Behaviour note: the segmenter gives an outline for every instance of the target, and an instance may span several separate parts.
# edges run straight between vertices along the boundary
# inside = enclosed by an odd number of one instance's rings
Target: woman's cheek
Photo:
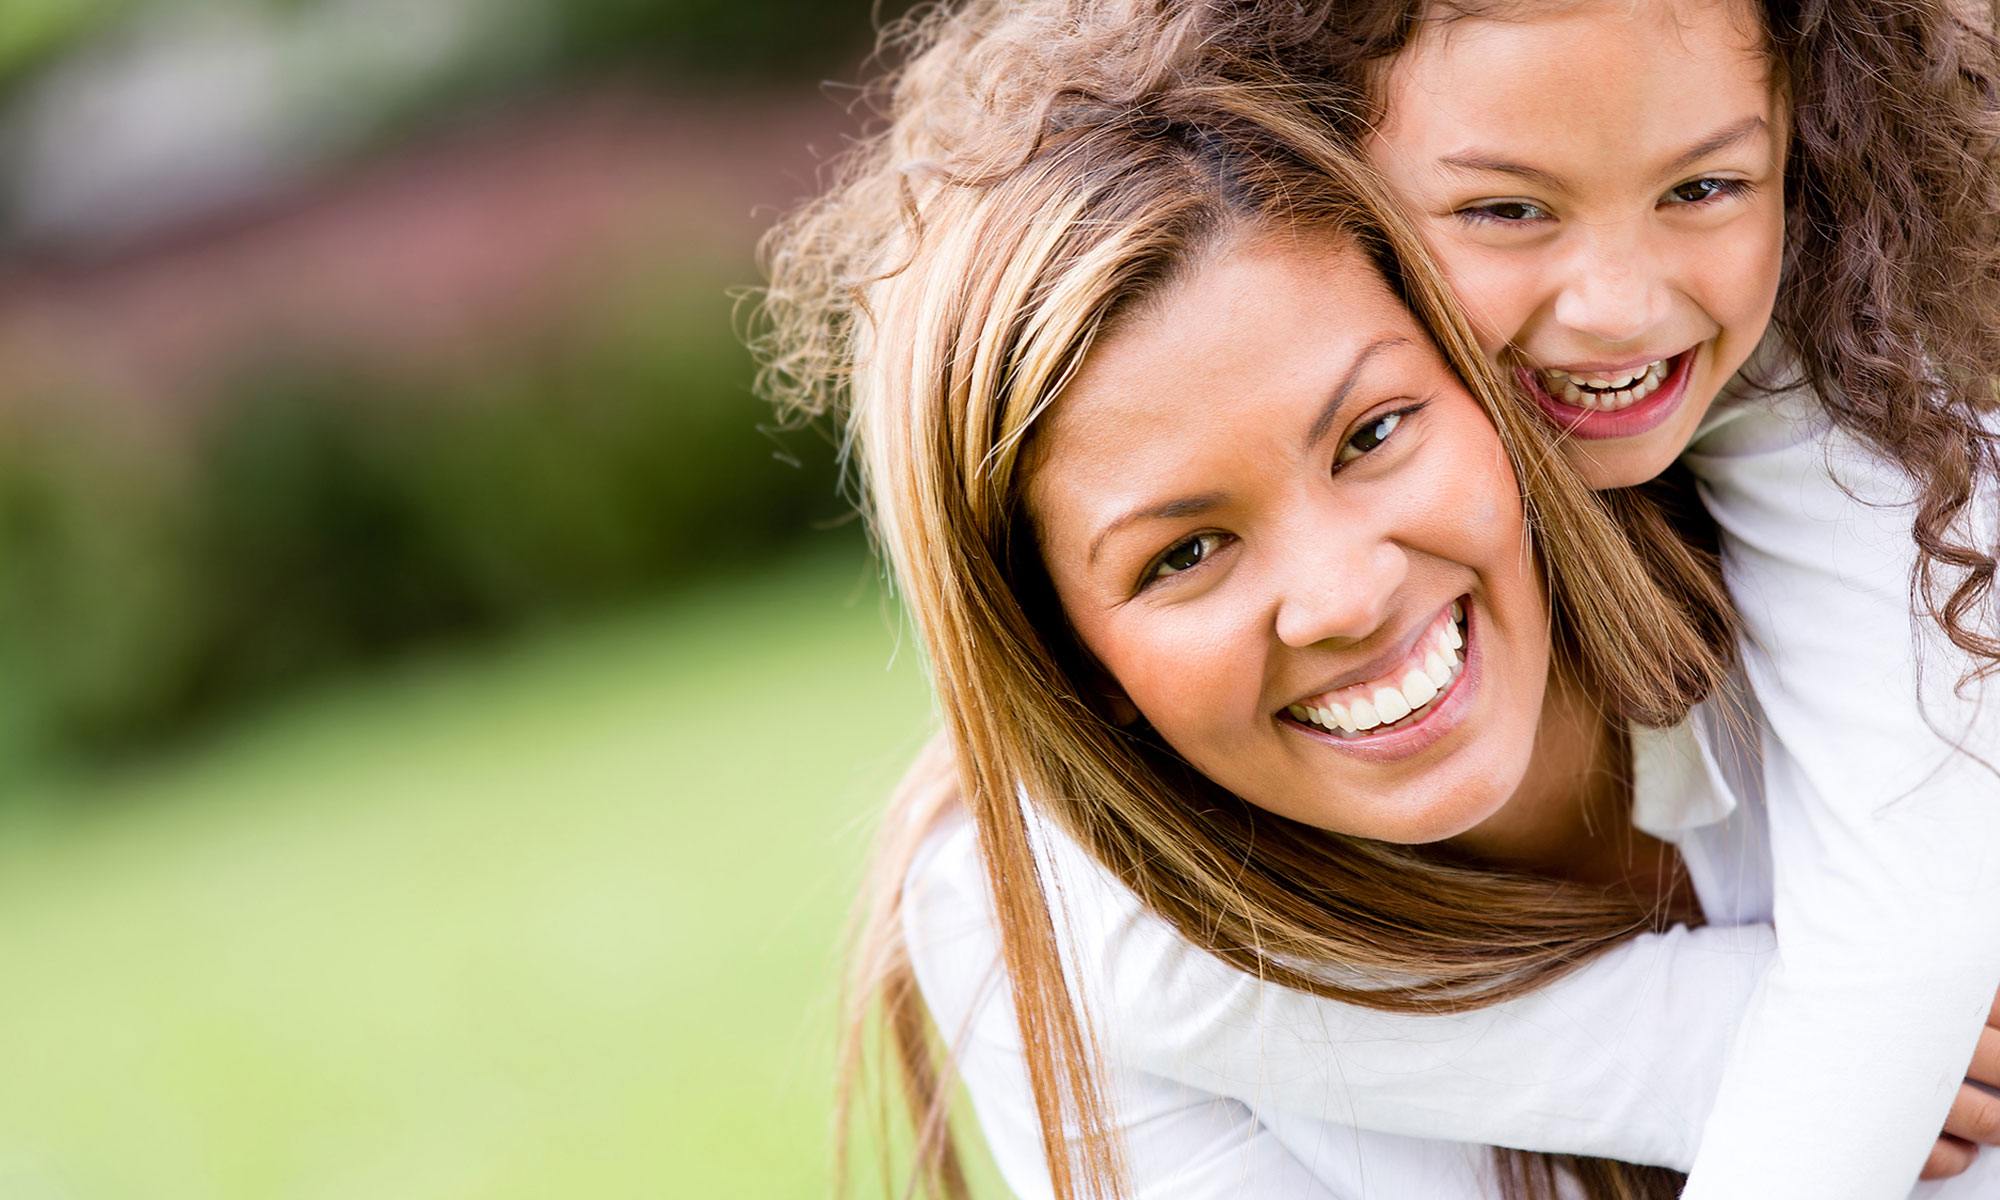
[[[1143,717],[1185,757],[1202,757],[1194,743],[1206,740],[1214,715],[1231,708],[1226,698],[1247,686],[1253,699],[1260,679],[1255,667],[1261,660],[1251,647],[1240,645],[1239,625],[1220,598],[1204,597],[1202,601],[1164,610],[1131,609],[1099,657]]]
[[[1443,469],[1435,473],[1431,507],[1433,513],[1461,538],[1471,535],[1480,547],[1517,542],[1525,521],[1511,462],[1484,414],[1469,397],[1456,407],[1447,454],[1440,457]],[[1481,561],[1487,551],[1469,546],[1461,552],[1471,562]]]

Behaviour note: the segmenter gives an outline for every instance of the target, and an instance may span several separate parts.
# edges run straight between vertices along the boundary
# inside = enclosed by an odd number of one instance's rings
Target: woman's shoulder
[[[902,884],[901,912],[905,938],[914,959],[920,961],[942,947],[980,937],[992,928],[993,914],[980,859],[976,829],[967,812],[955,805],[940,813],[910,859]]]

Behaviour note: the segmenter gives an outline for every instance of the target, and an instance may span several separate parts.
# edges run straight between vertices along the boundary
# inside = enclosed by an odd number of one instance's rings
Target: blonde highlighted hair
[[[867,1044],[881,1048],[917,1136],[912,1189],[936,1197],[967,1194],[949,1127],[949,1059],[926,1023],[900,940],[899,887],[930,816],[959,804],[975,823],[1056,1196],[1119,1196],[1124,1178],[1089,1023],[1073,1009],[1021,799],[1023,795],[1183,935],[1230,965],[1280,985],[1375,1009],[1436,1012],[1490,1004],[1539,987],[1649,924],[1650,912],[1633,897],[1329,833],[1268,814],[1217,788],[1154,739],[1115,726],[1094,705],[1083,658],[1054,602],[1022,503],[1035,430],[1100,336],[1234,230],[1307,227],[1352,239],[1415,313],[1490,416],[1523,487],[1530,547],[1548,585],[1557,668],[1593,689],[1610,718],[1670,725],[1719,681],[1731,641],[1727,606],[1711,561],[1688,545],[1659,506],[1635,494],[1612,513],[1568,470],[1534,418],[1503,389],[1429,259],[1373,179],[1318,117],[1324,97],[1243,71],[1229,83],[1110,81],[1083,62],[1047,61],[997,95],[950,112],[894,109],[890,127],[856,149],[842,185],[775,232],[767,243],[765,387],[791,411],[841,419],[869,519],[928,660],[943,730],[898,794],[884,828],[855,959],[843,1115]],[[1598,1197],[1672,1194],[1669,1172],[1591,1161],[1516,1154],[1506,1161],[1517,1190],[1544,1192],[1560,1168]],[[940,18],[901,79],[911,96],[977,46],[976,37]],[[862,1030],[871,1011],[887,1036],[871,1043]]]

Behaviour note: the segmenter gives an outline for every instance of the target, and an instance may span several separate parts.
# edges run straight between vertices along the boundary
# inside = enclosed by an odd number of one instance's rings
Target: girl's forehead
[[[1513,67],[1529,72],[1523,82],[1543,87],[1551,94],[1590,91],[1591,73],[1613,62],[1667,61],[1712,57],[1734,59],[1739,67],[1768,72],[1772,60],[1762,7],[1753,0],[1503,0],[1497,3],[1476,2],[1425,6],[1411,37],[1389,64],[1389,70],[1439,62],[1457,66]]]
[[[1500,150],[1527,150],[1539,159],[1593,166],[1618,166],[1754,119],[1778,134],[1783,120],[1759,13],[1747,0],[1670,0],[1642,5],[1618,0],[1507,5],[1493,14],[1427,23],[1422,33],[1387,66],[1381,81],[1380,139],[1432,157],[1480,161]]]

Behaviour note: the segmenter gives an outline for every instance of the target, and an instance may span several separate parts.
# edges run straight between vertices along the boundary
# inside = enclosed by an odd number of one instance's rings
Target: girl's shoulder
[[[1806,445],[1827,443],[1839,433],[1817,391],[1811,386],[1791,349],[1775,329],[1768,332],[1742,368],[1722,389],[1683,453],[1683,459],[1700,474],[1699,462],[1781,452]]]
[[[1719,395],[1679,460],[1701,486],[1702,499],[1728,535],[1731,517],[1849,523],[1908,542],[1921,485],[1904,468],[1834,420],[1821,394],[1809,383],[1788,346],[1773,330]]]

